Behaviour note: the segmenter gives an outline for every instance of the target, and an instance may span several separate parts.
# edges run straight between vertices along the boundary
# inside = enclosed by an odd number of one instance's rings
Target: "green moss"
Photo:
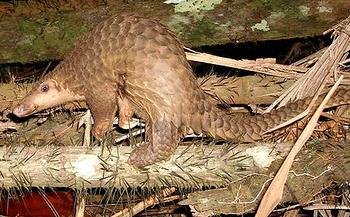
[[[72,19],[63,18],[53,21],[47,18],[42,18],[38,20],[25,20],[19,23],[17,27],[22,36],[17,44],[18,49],[16,50],[21,50],[21,55],[32,55],[38,57],[45,53],[46,56],[49,52],[50,53],[57,57],[57,53],[62,56],[65,53],[72,48],[72,46],[78,37],[81,33],[86,32],[88,28],[82,25],[78,25],[79,21]]]
[[[284,11],[285,12],[287,17],[292,19],[301,20],[306,20],[309,18],[303,14],[299,7],[295,6],[294,6],[290,8],[289,8]]]
[[[252,3],[252,9],[257,10],[259,9],[260,11],[262,8],[266,8],[267,2],[266,0],[253,0]]]
[[[255,10],[259,10],[260,12],[263,8],[267,11],[282,12],[287,15],[285,16],[292,19],[303,20],[307,19],[307,16],[304,15],[297,4],[293,1],[281,0],[254,0],[252,6]]]
[[[187,42],[188,41],[196,43],[191,45],[209,44],[212,44],[216,42],[217,42],[217,40],[216,35],[221,33],[222,32],[224,27],[221,27],[210,20],[206,18],[204,18],[201,20],[196,22],[193,26],[189,31],[184,31],[183,36]]]

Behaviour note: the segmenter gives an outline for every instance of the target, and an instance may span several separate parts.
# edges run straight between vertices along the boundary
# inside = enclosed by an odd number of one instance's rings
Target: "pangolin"
[[[181,137],[189,132],[202,133],[215,138],[245,142],[259,140],[264,132],[275,127],[305,110],[310,99],[301,100],[267,114],[238,119],[232,116],[212,102],[200,87],[186,58],[182,44],[172,32],[155,20],[129,14],[112,16],[97,25],[93,30],[82,37],[75,47],[55,69],[42,78],[13,111],[16,116],[23,117],[48,108],[74,101],[85,101],[90,109],[94,120],[94,124],[92,132],[96,139],[101,140],[110,128],[115,115],[119,107],[120,126],[125,127],[129,118],[135,113],[146,121],[145,143],[133,150],[127,162],[137,167],[143,167],[169,158],[175,150]],[[350,98],[348,90],[339,90],[333,98],[334,103],[341,103]]]

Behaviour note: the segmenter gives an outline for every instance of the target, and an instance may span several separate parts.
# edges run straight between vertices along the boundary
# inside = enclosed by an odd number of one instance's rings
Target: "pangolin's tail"
[[[214,138],[219,138],[233,140],[243,142],[250,142],[259,140],[264,133],[265,132],[274,128],[294,117],[306,110],[312,99],[311,97],[310,97],[294,102],[268,113],[240,118],[235,117],[216,107],[212,106],[212,103],[203,100],[205,110],[202,115],[192,116],[195,118],[200,118],[200,120],[193,120],[192,123],[197,123],[197,130],[200,123],[201,127],[201,130]],[[345,104],[350,104],[350,91],[345,89],[338,89],[329,101],[327,107]],[[325,96],[321,94],[311,110],[315,110]]]

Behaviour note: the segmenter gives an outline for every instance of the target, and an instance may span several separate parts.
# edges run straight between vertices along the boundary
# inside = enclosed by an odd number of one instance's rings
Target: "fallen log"
[[[283,157],[289,152],[292,144],[282,143],[276,144],[257,143],[259,144],[219,145],[201,145],[195,144],[179,147],[169,161],[150,166],[143,170],[138,170],[125,163],[132,148],[128,146],[112,146],[101,155],[101,147],[95,147],[89,148],[77,146],[61,146],[53,145],[33,146],[13,145],[0,147],[0,185],[3,189],[35,187],[69,187],[77,189],[86,189],[99,187],[120,189],[131,188],[159,189],[165,187],[176,187],[180,192],[215,188],[214,190],[204,191],[197,191],[188,195],[190,196],[180,204],[192,205],[199,212],[204,212],[210,210],[213,214],[226,213],[242,213],[255,209],[265,187],[282,162]],[[311,143],[298,155],[298,159],[294,164],[288,180],[288,190],[284,196],[283,201],[294,201],[305,204],[326,187],[334,183],[344,183],[350,179],[350,163],[347,158],[350,154],[350,146],[345,142],[331,145],[329,141],[322,143]]]

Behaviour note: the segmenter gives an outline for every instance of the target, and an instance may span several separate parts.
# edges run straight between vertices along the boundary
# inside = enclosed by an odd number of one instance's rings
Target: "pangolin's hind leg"
[[[134,166],[141,168],[169,158],[174,152],[177,146],[179,139],[178,130],[171,121],[162,118],[154,121],[154,123],[148,122],[146,124],[146,139],[145,143],[138,147],[133,150],[129,158],[128,163]]]

